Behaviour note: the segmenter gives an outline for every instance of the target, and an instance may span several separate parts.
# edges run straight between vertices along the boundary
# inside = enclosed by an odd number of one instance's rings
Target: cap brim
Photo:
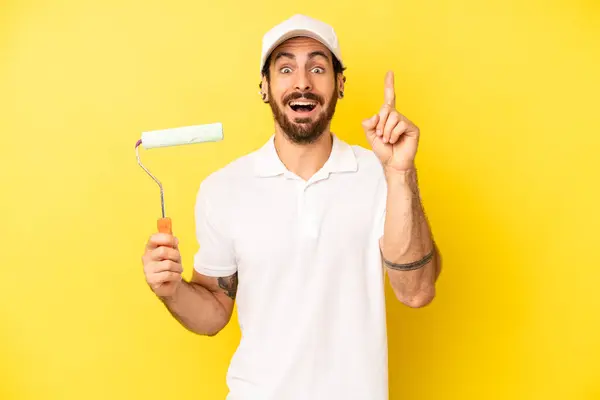
[[[261,71],[263,70],[265,62],[275,49],[284,42],[292,38],[299,37],[308,37],[318,41],[328,48],[333,55],[337,58],[340,63],[343,62],[334,54],[334,50],[330,48],[326,41],[323,37],[316,33],[312,31],[303,29],[297,29],[285,33],[276,41],[269,47],[261,61]]]

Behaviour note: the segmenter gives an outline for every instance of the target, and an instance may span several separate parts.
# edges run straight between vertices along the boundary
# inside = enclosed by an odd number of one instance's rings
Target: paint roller
[[[158,219],[157,226],[159,232],[172,234],[172,222],[170,218],[165,216],[164,194],[162,184],[140,161],[139,150],[140,145],[146,149],[166,147],[200,143],[221,141],[223,138],[223,130],[222,123],[206,124],[142,132],[141,138],[137,141],[135,146],[137,161],[143,170],[158,184],[160,191],[162,217]]]

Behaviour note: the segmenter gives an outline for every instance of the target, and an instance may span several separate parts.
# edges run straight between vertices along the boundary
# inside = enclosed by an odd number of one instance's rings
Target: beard
[[[309,144],[315,142],[324,132],[328,126],[334,115],[337,102],[337,98],[335,88],[332,95],[330,103],[313,119],[309,117],[305,118],[296,118],[292,122],[288,117],[283,109],[277,104],[272,95],[269,88],[269,103],[275,120],[290,141],[297,144]],[[324,99],[320,96],[309,92],[305,93],[301,93],[295,92],[283,99],[284,109],[290,101],[300,99],[315,100],[322,108],[324,104]]]

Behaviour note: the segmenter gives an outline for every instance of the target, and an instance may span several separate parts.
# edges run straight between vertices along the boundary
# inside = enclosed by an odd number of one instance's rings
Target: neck
[[[330,130],[326,129],[320,137],[315,142],[308,144],[297,144],[290,141],[281,130],[277,126],[274,139],[274,145],[280,159],[287,169],[301,178],[306,181],[321,169],[330,156],[332,148],[332,136]]]

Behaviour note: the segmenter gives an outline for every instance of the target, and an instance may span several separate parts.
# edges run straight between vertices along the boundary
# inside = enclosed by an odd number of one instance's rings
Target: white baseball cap
[[[267,58],[276,47],[288,39],[299,36],[312,38],[319,41],[330,50],[345,68],[341,55],[341,51],[336,33],[331,26],[323,22],[301,14],[297,14],[275,26],[264,35],[262,43],[262,50],[260,66],[261,73]]]

